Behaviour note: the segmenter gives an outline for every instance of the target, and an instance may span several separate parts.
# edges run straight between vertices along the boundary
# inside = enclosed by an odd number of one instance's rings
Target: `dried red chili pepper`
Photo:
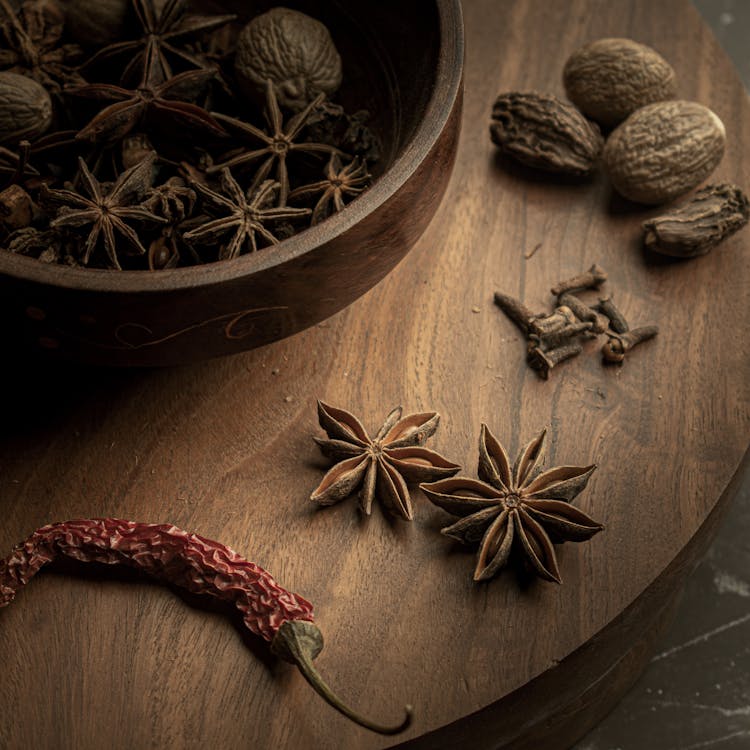
[[[406,718],[397,726],[383,726],[359,716],[336,696],[322,679],[312,663],[323,648],[323,635],[313,622],[313,607],[307,600],[282,588],[264,569],[246,560],[226,546],[168,524],[157,525],[116,519],[84,519],[47,525],[37,530],[25,541],[17,545],[9,556],[0,562],[0,608],[10,604],[17,592],[46,564],[57,558],[66,557],[85,562],[125,565],[139,570],[158,580],[175,585],[192,593],[203,594],[231,603],[242,613],[244,623],[249,630],[269,641],[273,654],[296,665],[309,683],[330,705],[361,726],[382,734],[396,734],[406,729],[411,723],[411,708],[406,707]]]

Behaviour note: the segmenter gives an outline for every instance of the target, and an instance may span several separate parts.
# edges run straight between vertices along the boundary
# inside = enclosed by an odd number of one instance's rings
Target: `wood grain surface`
[[[462,736],[487,747],[525,746],[564,747],[576,733],[549,738],[555,712],[599,703],[593,720],[629,681],[605,678],[619,663],[640,666],[639,654],[714,529],[750,439],[750,384],[747,349],[740,339],[748,325],[748,229],[706,256],[687,262],[662,262],[646,255],[639,246],[639,222],[652,213],[615,198],[602,175],[588,183],[548,180],[497,159],[487,133],[488,111],[497,92],[523,88],[562,92],[559,73],[570,51],[599,36],[628,36],[656,47],[677,70],[680,96],[710,105],[727,125],[728,149],[715,177],[749,187],[750,110],[746,93],[715,40],[687,1],[466,0],[467,59],[464,120],[455,172],[441,208],[420,242],[392,274],[350,308],[311,330],[254,352],[181,369],[120,372],[5,361],[0,454],[0,546],[4,551],[43,523],[72,517],[111,516],[175,524],[228,544],[312,601],[327,644],[316,665],[340,694],[375,720],[397,721],[406,702],[415,706],[415,724],[402,739],[378,737],[354,726],[323,705],[292,666],[277,663],[258,639],[243,638],[230,619],[189,605],[167,589],[115,575],[42,574],[0,616],[0,748],[386,748],[407,740],[414,747],[463,747]],[[549,463],[599,464],[578,505],[607,527],[588,544],[559,547],[562,587],[540,582],[522,588],[510,572],[483,586],[471,583],[474,555],[438,534],[447,517],[415,491],[415,522],[392,522],[377,509],[369,519],[360,518],[354,500],[318,511],[306,499],[326,466],[314,446],[316,397],[354,411],[373,430],[396,403],[411,411],[438,410],[444,419],[430,445],[474,474],[480,423],[486,422],[512,453],[546,424],[550,427]],[[541,309],[549,303],[549,286],[597,261],[610,272],[609,289],[632,324],[657,323],[662,331],[620,367],[603,367],[595,346],[542,381],[524,365],[524,343],[514,326],[491,304],[497,288]]]

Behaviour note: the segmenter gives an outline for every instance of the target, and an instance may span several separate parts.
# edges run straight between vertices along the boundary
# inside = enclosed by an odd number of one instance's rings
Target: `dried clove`
[[[564,305],[560,305],[551,314],[539,316],[532,320],[529,328],[531,333],[541,336],[551,333],[578,322],[578,320],[571,309]]]
[[[657,335],[658,331],[658,327],[654,325],[650,325],[634,329],[622,334],[614,333],[608,333],[608,339],[602,348],[602,354],[605,361],[612,363],[623,363],[626,353],[639,344]]]
[[[549,376],[549,371],[561,362],[571,358],[580,354],[583,350],[582,345],[575,343],[570,343],[544,352],[540,347],[534,347],[528,352],[527,359],[528,364],[539,373],[542,378],[546,380]]]
[[[528,348],[529,352],[535,348],[540,348],[544,351],[550,351],[570,342],[575,337],[585,334],[589,334],[592,330],[592,324],[589,322],[576,322],[542,335],[532,334],[529,335],[529,344]]]
[[[584,303],[581,299],[569,292],[565,292],[559,296],[558,301],[560,305],[566,306],[571,310],[578,320],[591,323],[591,330],[595,333],[602,333],[606,331],[608,327],[608,321],[606,317],[598,313],[595,309]]]
[[[614,304],[610,297],[600,299],[597,307],[601,313],[607,317],[609,321],[609,327],[618,334],[623,334],[629,331],[629,325],[627,321],[619,310]]]
[[[535,319],[542,317],[534,313],[519,300],[509,295],[496,291],[494,294],[494,303],[522,330],[524,334],[528,334],[530,326]]]
[[[607,280],[608,276],[605,270],[595,263],[590,268],[588,271],[560,282],[551,289],[551,293],[557,297],[567,292],[596,288]]]

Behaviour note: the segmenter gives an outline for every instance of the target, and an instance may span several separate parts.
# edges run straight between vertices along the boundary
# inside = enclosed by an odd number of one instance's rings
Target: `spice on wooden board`
[[[722,183],[707,186],[700,190],[688,201],[665,213],[647,220],[643,224],[645,246],[650,250],[666,255],[685,258],[706,254],[714,247],[746,225],[750,216],[750,204],[743,190],[734,184]]]
[[[167,524],[151,524],[111,518],[98,519],[81,519],[51,524],[38,529],[25,541],[17,545],[7,558],[0,560],[0,608],[9,605],[23,586],[47,564],[60,557],[79,561],[131,567],[151,577],[194,594],[205,595],[234,605],[239,611],[248,630],[270,642],[273,653],[297,666],[311,686],[334,708],[363,727],[382,734],[396,734],[406,729],[411,723],[411,709],[407,706],[405,719],[399,725],[385,726],[366,719],[341,702],[322,679],[312,663],[323,648],[322,635],[313,622],[313,607],[307,600],[282,588],[266,571],[222,544]]]
[[[596,289],[608,279],[608,273],[596,263],[586,271],[561,281],[552,287],[551,291],[557,298],[557,306],[551,314],[533,313],[519,300],[500,292],[494,292],[494,302],[525,334],[527,341],[527,363],[545,380],[549,378],[550,371],[557,365],[582,353],[584,348],[579,342],[584,339],[591,339],[602,333],[607,337],[602,350],[604,361],[610,363],[622,363],[627,353],[640,343],[654,337],[658,332],[658,327],[651,325],[638,328],[631,331],[624,317],[615,306],[611,297],[601,298],[595,306],[590,306],[572,292]]]
[[[461,468],[423,445],[437,430],[440,417],[436,412],[419,413],[402,416],[401,406],[392,410],[375,436],[371,438],[359,420],[353,414],[318,401],[318,414],[320,425],[328,435],[328,439],[313,438],[323,454],[336,462],[323,478],[310,497],[313,502],[325,506],[339,502],[359,489],[359,506],[364,515],[370,515],[373,501],[377,497],[388,512],[409,521],[413,520],[413,507],[406,482],[425,482],[455,474]]]
[[[596,466],[561,466],[542,471],[546,439],[546,429],[524,447],[512,467],[507,452],[486,426],[482,425],[479,443],[478,479],[466,477],[455,477],[420,486],[430,501],[460,519],[440,532],[467,545],[480,544],[474,575],[475,582],[492,579],[513,557],[520,558],[538,576],[545,580],[562,583],[553,543],[586,541],[604,528],[570,502],[585,488]]]
[[[656,205],[668,202],[692,190],[711,174],[723,157],[726,140],[725,127],[717,115],[704,105],[692,101],[674,100],[653,103],[637,110],[614,130],[607,139],[602,155],[603,164],[614,187],[623,197],[638,203]]]
[[[551,95],[534,92],[509,92],[498,96],[493,106],[490,133],[492,140],[503,153],[528,166],[550,172],[579,176],[587,176],[594,170],[604,143],[598,127],[589,121],[574,107]]]
[[[584,114],[604,126],[610,127],[618,124],[639,108],[654,102],[673,98],[676,94],[676,75],[669,63],[650,47],[627,38],[602,38],[589,43],[573,52],[566,62],[563,71],[563,81],[568,97]]]

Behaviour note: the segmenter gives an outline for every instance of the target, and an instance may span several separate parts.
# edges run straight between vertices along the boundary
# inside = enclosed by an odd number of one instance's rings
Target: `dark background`
[[[709,552],[688,583],[673,626],[659,645],[644,675],[618,706],[602,723],[575,746],[575,750],[750,750],[750,477],[748,473]],[[734,63],[746,87],[750,88],[750,0],[692,0]],[[750,186],[742,185],[747,193]]]

